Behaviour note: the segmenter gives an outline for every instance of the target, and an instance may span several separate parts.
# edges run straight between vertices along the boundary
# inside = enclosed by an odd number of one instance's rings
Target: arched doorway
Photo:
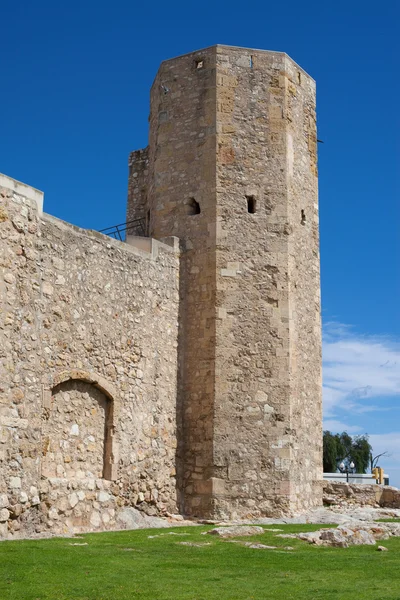
[[[101,478],[116,479],[116,455],[114,437],[115,400],[106,381],[87,373],[70,371],[62,373],[54,379],[52,389],[46,393],[44,405],[45,410],[42,431],[42,449],[41,476],[47,478],[52,477],[72,479]]]

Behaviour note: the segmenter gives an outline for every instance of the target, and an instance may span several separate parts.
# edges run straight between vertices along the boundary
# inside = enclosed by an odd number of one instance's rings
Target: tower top
[[[260,53],[285,57],[288,59],[299,69],[308,77],[314,81],[316,80],[304,69],[285,52],[268,50],[264,49],[252,48],[223,44],[215,44],[210,46],[172,57],[163,61],[160,66],[165,63],[181,58],[188,56],[196,56],[214,49],[218,52],[218,49],[222,49],[236,51],[244,51],[249,54],[254,53]]]

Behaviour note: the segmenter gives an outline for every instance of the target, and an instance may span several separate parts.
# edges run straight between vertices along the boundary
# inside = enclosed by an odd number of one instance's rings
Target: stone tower
[[[188,515],[208,517],[246,516],[252,514],[274,515],[304,509],[322,503],[318,481],[322,479],[321,342],[315,82],[284,53],[217,45],[163,62],[152,86],[149,147],[130,155],[128,219],[144,218],[148,235],[158,239],[173,235],[181,239],[180,298],[179,388],[177,402],[178,426],[178,488],[181,510]]]

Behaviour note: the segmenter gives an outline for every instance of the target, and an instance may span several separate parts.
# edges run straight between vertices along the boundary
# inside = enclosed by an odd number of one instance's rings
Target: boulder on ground
[[[223,538],[236,537],[247,536],[251,536],[260,534],[264,533],[263,527],[257,526],[244,526],[236,525],[234,526],[218,527],[208,531],[207,534],[218,536]]]
[[[372,529],[359,527],[353,528],[341,526],[337,528],[323,529],[317,531],[297,534],[297,537],[302,540],[318,545],[346,548],[352,545],[375,545],[376,541],[373,534]],[[379,529],[378,535],[384,535],[380,528],[376,528]]]
[[[160,517],[150,517],[131,507],[126,507],[119,511],[117,515],[117,522],[125,529],[134,529],[157,528],[161,528],[170,527],[170,524],[167,520]]]
[[[348,547],[351,539],[350,530],[346,529],[342,530],[338,529],[328,529],[320,531],[320,539],[324,545],[327,545],[337,547]]]

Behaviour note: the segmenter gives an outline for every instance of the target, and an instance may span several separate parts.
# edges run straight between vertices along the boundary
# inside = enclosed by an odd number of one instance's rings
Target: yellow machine
[[[372,469],[372,473],[374,476],[377,484],[382,484],[384,483],[384,472],[383,468],[378,467],[374,467],[376,468]]]

